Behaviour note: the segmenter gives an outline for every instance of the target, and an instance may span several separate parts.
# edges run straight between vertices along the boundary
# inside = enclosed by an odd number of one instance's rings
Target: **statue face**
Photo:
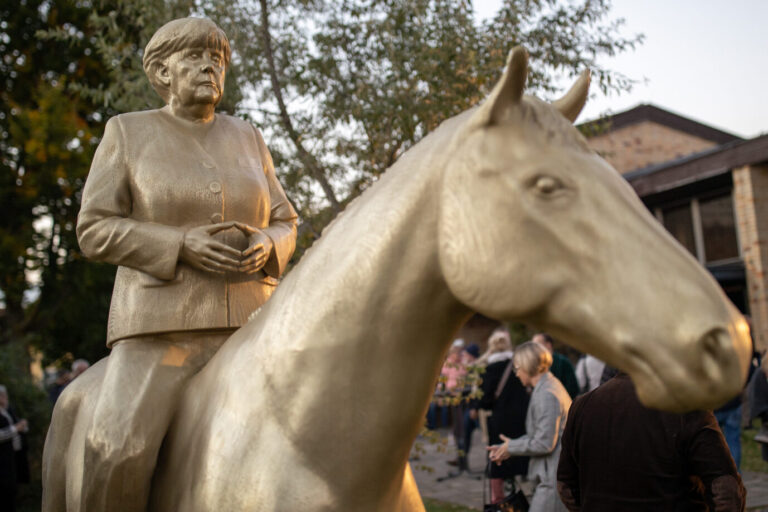
[[[223,53],[219,50],[208,48],[189,48],[175,53],[168,59],[167,70],[170,80],[170,101],[186,107],[191,107],[197,104],[209,104],[216,105],[222,98],[225,75],[225,61]]]

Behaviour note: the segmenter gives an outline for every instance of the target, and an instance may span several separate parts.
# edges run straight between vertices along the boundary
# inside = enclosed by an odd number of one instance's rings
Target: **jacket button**
[[[211,223],[215,224],[220,223],[223,221],[223,217],[221,213],[215,213],[211,215],[210,219]]]
[[[217,182],[210,182],[209,187],[210,191],[214,193],[220,193],[221,191],[221,183]]]

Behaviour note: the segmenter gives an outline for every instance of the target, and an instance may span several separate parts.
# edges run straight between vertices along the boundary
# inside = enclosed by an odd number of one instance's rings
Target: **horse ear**
[[[517,104],[521,101],[528,73],[528,51],[520,45],[511,50],[508,56],[505,72],[488,97],[471,118],[474,126],[485,126],[494,124],[499,120],[504,110]]]
[[[580,74],[580,76],[568,92],[560,99],[554,101],[552,105],[564,115],[568,119],[573,123],[576,119],[583,108],[587,100],[591,76],[589,68]]]

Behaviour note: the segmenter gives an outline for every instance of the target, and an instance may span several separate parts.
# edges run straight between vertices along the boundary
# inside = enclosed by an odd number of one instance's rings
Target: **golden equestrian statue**
[[[511,52],[504,74],[483,104],[450,119],[406,153],[334,221],[256,315],[226,341],[200,372],[188,380],[177,403],[154,470],[147,510],[153,512],[424,512],[424,508],[408,464],[409,450],[420,429],[444,355],[456,330],[475,312],[499,319],[531,323],[631,374],[644,404],[673,411],[715,407],[742,390],[751,349],[747,325],[710,275],[655,220],[622,177],[591,149],[573,124],[588,96],[589,74],[585,72],[563,99],[551,104],[523,95],[527,74],[527,51],[518,47]],[[84,478],[84,444],[98,399],[105,365],[97,365],[73,383],[57,404],[45,451],[44,512],[104,512],[85,508],[81,498],[90,482]]]

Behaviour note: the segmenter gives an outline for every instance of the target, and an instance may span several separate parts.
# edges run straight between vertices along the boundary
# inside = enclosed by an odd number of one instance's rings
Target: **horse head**
[[[519,47],[510,53],[506,71],[486,101],[469,114],[453,142],[454,154],[448,156],[440,196],[439,255],[442,272],[454,296],[473,310],[498,319],[524,321],[549,332],[573,346],[628,372],[635,382],[640,399],[648,406],[675,411],[712,408],[741,391],[751,352],[748,326],[710,275],[654,219],[625,180],[589,147],[573,124],[587,98],[590,75],[586,71],[563,99],[551,104],[523,94],[527,73],[527,52]]]

